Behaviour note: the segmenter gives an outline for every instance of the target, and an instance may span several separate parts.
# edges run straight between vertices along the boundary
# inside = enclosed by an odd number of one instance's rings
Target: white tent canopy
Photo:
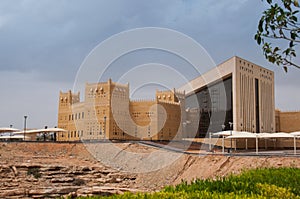
[[[248,132],[244,132],[231,130],[226,130],[228,131],[222,131],[215,133],[212,134],[212,136],[222,136],[222,152],[224,153],[225,148],[224,145],[224,139],[225,135],[226,137],[230,136],[228,137],[236,136],[236,138],[244,138],[245,136],[249,136],[253,134],[253,133]],[[210,140],[209,142],[211,143],[211,133],[210,136]],[[211,144],[210,143],[209,147],[211,151]]]
[[[293,138],[294,136],[288,133],[279,132],[277,133],[265,133],[259,134],[259,137],[262,138]]]
[[[300,136],[300,131],[296,132],[289,133],[292,135],[295,136]]]
[[[299,135],[300,135],[300,132],[288,133],[281,132],[277,133],[248,133],[243,135],[242,132],[239,134],[228,136],[227,135],[226,139],[242,139],[255,138],[256,140],[256,154],[258,154],[258,139],[276,138],[293,138],[294,140],[294,153],[296,156],[296,136]]]
[[[248,133],[244,132],[243,134],[241,131],[241,133],[226,137],[226,139],[234,139],[245,138],[243,139],[252,138],[256,138],[257,136],[257,134],[252,133]]]
[[[0,136],[0,139],[22,139],[23,141],[24,137],[23,135],[16,135],[8,136],[10,135],[6,135],[4,136]],[[25,139],[27,140],[31,139],[27,136],[25,136]]]
[[[23,133],[28,134],[35,134],[40,133],[55,132],[66,132],[66,130],[65,129],[57,128],[49,128],[45,129],[41,129],[29,130],[23,131],[25,130],[17,132],[13,133],[15,134],[25,134]]]
[[[235,131],[231,130],[233,131],[228,130],[226,131],[222,131],[215,133],[211,134],[214,136],[228,136],[238,134],[242,132],[237,131]]]
[[[0,133],[9,132],[14,132],[21,131],[19,129],[7,127],[0,127]]]

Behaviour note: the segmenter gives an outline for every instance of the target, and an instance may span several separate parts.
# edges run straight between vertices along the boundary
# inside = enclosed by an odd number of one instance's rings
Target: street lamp
[[[222,153],[224,154],[225,151],[224,146],[224,135],[222,135]],[[222,126],[222,131],[224,131],[226,126],[225,125],[225,124],[220,125]]]
[[[148,126],[148,138],[150,138],[150,126]]]
[[[104,136],[106,136],[106,118],[108,117],[104,116]]]
[[[26,125],[27,117],[29,116],[24,116],[24,129],[23,134],[24,132],[24,138],[23,138],[25,142],[25,137],[26,129]]]
[[[10,132],[10,142],[11,140],[12,132]],[[14,125],[10,125],[10,128],[14,127],[12,126]]]
[[[230,128],[230,134],[232,137],[232,129],[233,123],[231,122],[229,122]],[[230,153],[232,153],[232,138],[230,139],[231,143]]]

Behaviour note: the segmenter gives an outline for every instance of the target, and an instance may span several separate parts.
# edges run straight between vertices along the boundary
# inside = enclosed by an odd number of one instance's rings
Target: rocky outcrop
[[[114,143],[115,147],[134,153],[138,153],[140,155],[131,159],[124,155],[124,151],[115,156],[111,153],[106,153],[108,158],[111,158],[112,166],[96,160],[87,150],[85,145],[81,143],[29,143],[25,142],[0,143],[0,198],[58,198],[61,196],[68,196],[72,197],[92,195],[103,195],[120,194],[125,192],[150,191],[155,191],[159,190],[167,185],[174,185],[179,183],[183,180],[190,182],[198,178],[204,179],[220,177],[235,173],[245,169],[261,167],[300,167],[300,157],[253,157],[212,155],[202,156],[182,154],[172,156],[173,154],[167,153],[159,158],[156,155],[157,149],[135,143],[136,144],[120,143]],[[150,161],[145,162],[143,169],[154,168],[156,163],[164,163],[160,169],[147,172],[135,172],[129,173],[121,172],[121,168],[125,169],[134,168],[142,159],[137,158],[148,158],[152,153]],[[108,151],[105,143],[100,143],[102,147],[98,147],[98,143],[90,143],[89,146],[98,152]],[[177,156],[176,160],[171,158]],[[142,171],[138,169],[134,171]]]
[[[116,193],[122,193],[128,191],[135,192],[139,190],[128,188],[135,180],[135,176],[127,174],[100,166],[94,166],[90,167],[84,166],[69,166],[55,165],[33,164],[24,164],[8,165],[0,165],[0,198],[5,198],[9,197],[18,198],[41,198],[45,197],[49,198],[53,198],[65,195],[77,196],[92,195],[110,195]]]

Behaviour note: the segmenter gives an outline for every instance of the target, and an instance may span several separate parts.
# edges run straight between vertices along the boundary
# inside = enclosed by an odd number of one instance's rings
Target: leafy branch
[[[297,56],[295,48],[300,41],[300,24],[298,20],[297,14],[299,13],[299,5],[298,0],[281,0],[282,4],[281,6],[277,3],[273,3],[273,0],[266,0],[271,7],[264,11],[258,25],[258,29],[256,34],[254,38],[258,45],[262,45],[262,49],[266,59],[270,62],[278,65],[283,67],[287,73],[288,67],[295,67],[300,69],[300,65],[292,61]],[[281,48],[278,46],[273,47],[270,40],[278,40],[283,41],[287,43],[287,47]]]

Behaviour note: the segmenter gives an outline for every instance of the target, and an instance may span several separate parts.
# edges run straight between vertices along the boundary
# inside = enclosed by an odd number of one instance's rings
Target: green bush
[[[228,199],[234,198],[239,199],[258,199],[263,198],[294,199],[300,199],[300,169],[292,168],[271,168],[267,169],[256,169],[242,172],[241,174],[236,176],[232,175],[214,180],[210,179],[202,180],[196,180],[191,183],[183,182],[175,186],[168,186],[159,192],[151,193],[140,193],[136,194],[130,193],[126,193],[122,195],[116,195],[105,197],[88,197],[91,198],[100,198],[123,199],[133,198],[134,199],[156,199],[179,198],[183,199],[188,198]]]

